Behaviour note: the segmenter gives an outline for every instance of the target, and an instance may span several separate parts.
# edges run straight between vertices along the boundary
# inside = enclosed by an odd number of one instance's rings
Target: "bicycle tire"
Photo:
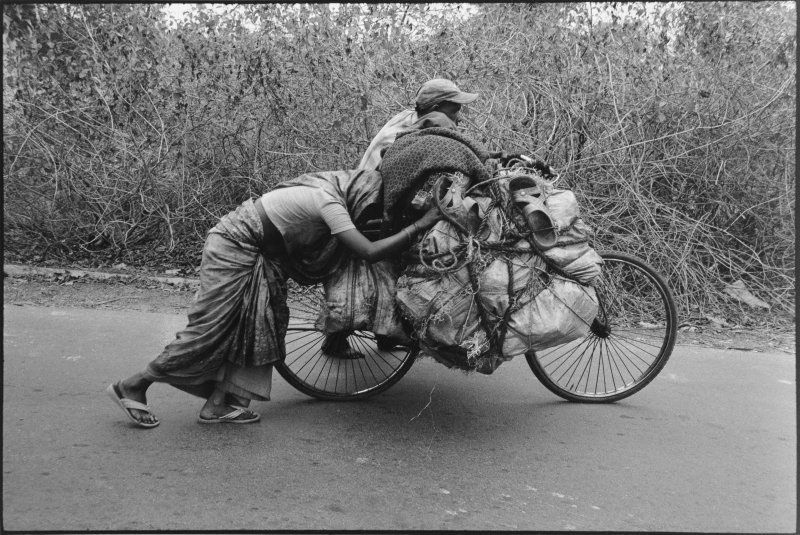
[[[677,313],[671,291],[661,275],[643,260],[628,254],[607,251],[599,253],[604,261],[603,273],[594,284],[599,304],[599,311],[586,336],[577,340],[542,350],[526,352],[526,359],[533,372],[542,384],[555,394],[570,401],[588,403],[611,403],[627,397],[639,391],[652,381],[665,366],[674,348],[677,330]]]
[[[363,331],[356,331],[346,336],[349,346],[363,355],[363,358],[345,358],[328,355],[321,350],[326,335],[315,326],[324,300],[321,284],[310,288],[290,289],[287,301],[290,309],[290,321],[286,338],[286,359],[275,365],[276,371],[294,388],[307,395],[321,400],[338,401],[361,400],[383,392],[402,378],[413,365],[417,352],[414,348],[400,347],[390,350],[379,349],[374,334]]]

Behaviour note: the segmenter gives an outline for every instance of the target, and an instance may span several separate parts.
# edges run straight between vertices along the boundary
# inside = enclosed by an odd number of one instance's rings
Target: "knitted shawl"
[[[451,129],[434,127],[416,131],[399,133],[393,144],[386,149],[379,169],[383,180],[383,205],[385,217],[392,219],[396,211],[401,208],[396,204],[410,192],[421,187],[431,174],[439,172],[460,172],[469,177],[472,183],[489,179],[491,174],[484,164],[489,156],[487,150],[482,146]]]

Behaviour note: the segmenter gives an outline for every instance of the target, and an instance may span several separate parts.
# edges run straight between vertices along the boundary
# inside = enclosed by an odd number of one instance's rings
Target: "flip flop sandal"
[[[208,419],[202,417],[198,417],[198,422],[204,424],[218,424],[222,423],[241,424],[247,424],[254,423],[260,420],[260,414],[256,413],[245,408],[236,406],[233,411],[220,417]],[[246,417],[241,418],[242,414]],[[247,415],[251,415],[248,418]]]
[[[485,215],[480,204],[471,197],[464,197],[462,203],[466,213],[467,223],[467,227],[472,231],[476,233]]]
[[[447,219],[459,226],[462,231],[475,231],[481,219],[480,205],[471,198],[464,195],[469,182],[466,177],[447,175],[443,175],[437,179],[433,190],[440,209]]]
[[[149,406],[127,398],[123,398],[117,384],[111,384],[107,387],[106,391],[109,396],[123,410],[130,420],[134,422],[137,426],[145,428],[152,428],[157,426],[161,423],[157,420],[153,423],[146,423],[139,420],[133,416],[130,409],[143,411],[148,413],[155,418],[155,416]]]
[[[515,204],[524,216],[532,235],[532,239],[539,248],[543,250],[551,248],[556,245],[557,238],[555,225],[550,212],[545,205],[539,187],[533,178],[526,176],[518,176],[509,181],[509,191]]]

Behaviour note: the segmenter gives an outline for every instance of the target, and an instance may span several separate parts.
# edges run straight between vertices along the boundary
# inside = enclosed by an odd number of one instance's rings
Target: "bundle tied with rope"
[[[413,260],[404,270],[397,282],[397,305],[410,325],[423,353],[450,367],[490,374],[502,363],[529,350],[538,350],[571,341],[586,335],[598,309],[597,299],[592,283],[600,273],[602,259],[589,244],[590,230],[580,217],[577,201],[571,191],[554,187],[554,181],[534,167],[514,165],[501,169],[490,178],[476,183],[460,172],[436,173],[431,197],[445,217],[414,243]]]
[[[488,154],[481,146],[458,132],[446,128],[431,127],[399,133],[396,140],[385,152],[379,173],[375,172],[381,180],[380,187],[375,187],[374,176],[358,172],[341,171],[338,175],[357,174],[352,181],[339,180],[334,185],[347,194],[348,205],[353,207],[354,222],[359,226],[358,216],[365,213],[384,212],[383,232],[388,235],[397,232],[398,228],[410,224],[407,195],[415,193],[430,175],[440,172],[463,172],[474,180],[483,180],[491,176],[485,165]],[[320,330],[328,334],[368,331],[401,344],[409,344],[395,301],[395,285],[398,275],[396,263],[386,260],[371,264],[350,255],[340,259],[335,271],[329,271],[324,281],[325,298],[315,325]],[[313,253],[307,265],[320,262]],[[328,188],[328,180],[319,183]],[[323,256],[326,252],[323,248],[319,256]],[[321,178],[328,179],[330,172]]]

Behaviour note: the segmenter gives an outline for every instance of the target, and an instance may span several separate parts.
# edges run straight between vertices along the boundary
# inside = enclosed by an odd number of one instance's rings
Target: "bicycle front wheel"
[[[307,395],[324,400],[354,400],[363,399],[383,391],[397,382],[411,368],[417,351],[407,347],[381,348],[372,332],[356,331],[346,336],[348,352],[335,353],[323,351],[326,343],[326,334],[317,328],[316,324],[324,302],[323,288],[319,285],[307,288],[290,289],[287,301],[290,311],[290,319],[286,337],[286,359],[275,366],[280,375],[291,385]]]
[[[534,374],[550,391],[570,401],[599,403],[616,401],[636,393],[653,380],[665,365],[674,347],[677,328],[677,315],[673,297],[663,278],[650,266],[642,260],[627,254],[612,252],[601,252],[604,262],[603,273],[594,284],[599,302],[599,310],[586,337],[568,343],[526,354],[526,359]]]

